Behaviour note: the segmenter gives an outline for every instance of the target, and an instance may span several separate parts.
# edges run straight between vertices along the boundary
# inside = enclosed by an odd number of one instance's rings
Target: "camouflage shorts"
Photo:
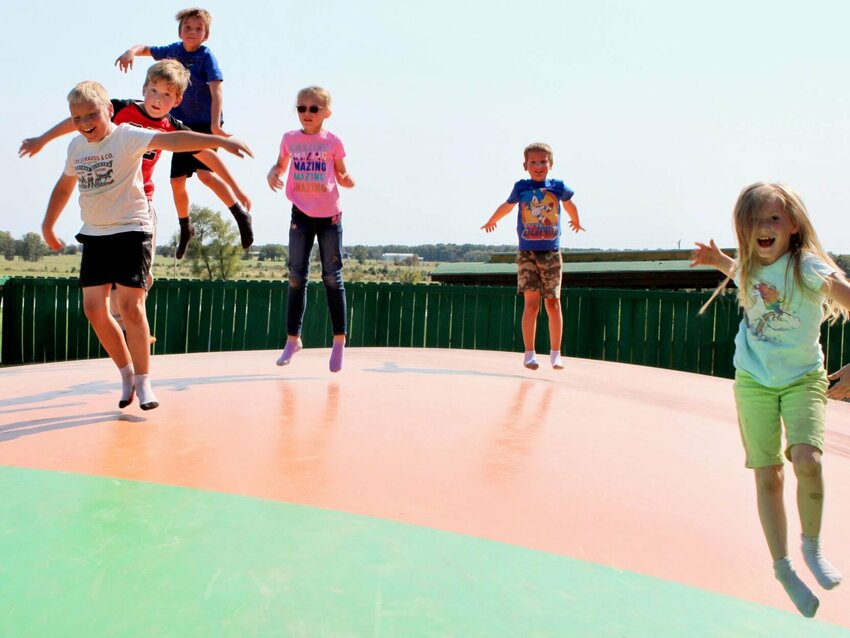
[[[560,298],[560,294],[562,278],[562,257],[559,250],[547,251],[541,251],[519,250],[517,258],[517,272],[518,280],[517,291],[521,294],[527,291],[540,292],[544,298]]]

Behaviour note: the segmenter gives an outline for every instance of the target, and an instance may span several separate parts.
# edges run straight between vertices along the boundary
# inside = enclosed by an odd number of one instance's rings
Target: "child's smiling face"
[[[163,80],[153,80],[145,85],[143,89],[144,105],[146,113],[153,118],[160,118],[164,117],[174,108],[182,102],[182,96],[178,97],[174,87],[170,85]]]
[[[99,142],[104,139],[111,129],[111,119],[113,110],[111,104],[107,105],[87,100],[69,104],[72,122],[77,131],[89,142]]]
[[[551,162],[548,154],[544,151],[528,151],[526,159],[523,164],[524,169],[527,170],[531,178],[536,181],[545,181],[551,166]]]
[[[799,228],[781,201],[773,200],[758,211],[757,218],[752,230],[755,250],[761,265],[771,265],[790,250],[791,239],[793,235],[799,232]]]

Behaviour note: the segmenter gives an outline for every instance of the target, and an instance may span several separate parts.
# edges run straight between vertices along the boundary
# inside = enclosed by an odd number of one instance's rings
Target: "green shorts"
[[[788,385],[776,388],[767,387],[759,383],[748,373],[738,370],[735,377],[734,388],[740,432],[746,455],[746,468],[759,468],[783,464],[781,429],[784,422],[786,443],[784,450],[785,457],[791,460],[790,451],[793,446],[799,444],[807,444],[823,451],[828,382],[825,370],[820,367]]]

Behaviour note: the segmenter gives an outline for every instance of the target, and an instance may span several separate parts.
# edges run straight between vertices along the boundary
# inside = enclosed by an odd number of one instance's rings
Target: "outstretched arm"
[[[497,222],[511,212],[515,205],[514,203],[506,202],[499,206],[486,223],[481,228],[487,232],[491,232],[496,229]]]
[[[270,187],[274,191],[276,191],[284,186],[282,178],[288,167],[290,159],[289,155],[280,155],[275,165],[272,166],[267,176],[267,181]]]
[[[708,245],[698,242],[694,243],[698,248],[692,253],[690,267],[704,265],[713,267],[722,272],[729,277],[733,277],[736,269],[736,261],[724,253],[717,246],[712,238]]]
[[[71,118],[67,118],[41,135],[33,138],[28,138],[24,139],[19,150],[19,157],[32,156],[36,154],[48,143],[53,140],[66,134],[72,133],[75,129]]]
[[[563,207],[570,219],[569,224],[570,228],[576,233],[585,230],[580,223],[577,208],[572,200],[562,201]]]
[[[840,274],[833,274],[823,285],[821,289],[822,294],[832,299],[845,308],[850,309],[850,284],[846,278]],[[850,364],[847,364],[837,371],[827,377],[832,381],[837,381],[827,391],[827,397],[834,399],[839,399],[850,398]]]
[[[189,131],[175,131],[177,132],[157,133],[150,141],[148,148],[166,150],[174,152],[190,152],[213,148],[222,148],[240,157],[248,156],[253,157],[253,153],[244,142],[235,138],[228,138]]]
[[[133,68],[134,59],[136,55],[145,56],[151,56],[151,51],[149,46],[145,45],[134,45],[128,49],[116,59],[115,64],[122,71],[126,73]]]
[[[77,182],[76,177],[67,175],[63,173],[54,187],[49,200],[47,210],[42,225],[42,234],[48,246],[53,250],[58,250],[62,248],[63,242],[56,237],[53,230],[57,220],[70,198],[73,192]]]
[[[340,186],[348,188],[353,188],[355,184],[353,179],[348,172],[343,158],[335,159],[334,167],[336,179],[337,182]]]
[[[241,188],[224,163],[218,155],[209,149],[205,149],[196,153],[195,156],[214,172],[221,177],[226,184],[231,188],[236,198],[244,207],[249,213],[251,208],[251,201]]]

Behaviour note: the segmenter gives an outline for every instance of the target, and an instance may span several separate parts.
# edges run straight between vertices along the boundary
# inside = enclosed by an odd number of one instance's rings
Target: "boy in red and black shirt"
[[[183,65],[174,60],[162,60],[152,65],[148,70],[143,88],[144,101],[112,99],[113,112],[112,121],[116,124],[126,123],[143,128],[164,132],[190,129],[172,116],[169,112],[181,102],[189,81],[189,73]],[[208,149],[195,153],[200,160],[220,177],[230,203],[222,198],[223,203],[230,208],[234,202],[239,202],[250,210],[250,201],[217,155]],[[35,155],[50,141],[76,130],[69,117],[36,138],[24,139],[19,151],[20,156]],[[182,258],[188,244],[194,233],[189,216],[188,199],[183,206],[179,206],[177,211],[180,224],[180,238],[176,255],[178,259]],[[160,150],[151,150],[143,156],[142,171],[145,195],[151,201],[155,190],[152,178],[153,170],[160,155]]]

